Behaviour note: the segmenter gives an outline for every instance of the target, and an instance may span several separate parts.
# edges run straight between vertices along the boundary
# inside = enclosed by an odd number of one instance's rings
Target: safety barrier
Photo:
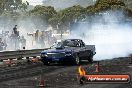
[[[12,59],[17,58],[19,59],[23,57],[32,57],[39,56],[42,51],[45,50],[49,49],[50,48],[47,48],[43,49],[36,49],[28,50],[24,50],[10,51],[1,51],[0,54],[0,60]]]

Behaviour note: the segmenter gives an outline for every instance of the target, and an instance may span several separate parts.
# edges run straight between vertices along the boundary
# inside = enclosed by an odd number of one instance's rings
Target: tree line
[[[21,16],[20,12],[12,12],[14,11],[10,10],[12,5],[13,7],[14,5],[14,9],[24,9],[24,18],[25,16],[28,17],[38,17],[42,19],[47,23],[55,27],[57,25],[62,28],[64,28],[68,26],[70,24],[68,23],[77,22],[86,18],[87,17],[93,16],[99,14],[99,13],[111,10],[114,11],[119,10],[123,11],[123,12],[125,16],[130,18],[131,16],[132,18],[132,9],[128,8],[128,6],[126,6],[124,2],[120,0],[97,0],[95,4],[93,5],[92,5],[85,7],[85,8],[79,5],[71,6],[73,7],[66,8],[62,10],[58,11],[55,10],[54,7],[50,6],[44,6],[38,5],[34,7],[35,8],[29,11],[26,11],[27,7],[29,4],[28,2],[24,4],[23,2],[22,4],[22,0],[15,0],[18,2],[14,2],[14,0],[0,0],[0,12],[1,14],[5,13],[4,14],[8,11],[9,14],[10,12],[10,15],[15,14],[17,18],[18,17]]]

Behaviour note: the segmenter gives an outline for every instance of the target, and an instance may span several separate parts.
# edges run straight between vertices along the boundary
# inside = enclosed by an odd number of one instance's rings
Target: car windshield
[[[63,47],[62,46],[62,42],[57,42],[55,43],[54,43],[52,47],[55,48]]]
[[[78,42],[79,41],[71,40],[66,40],[59,42],[56,43],[51,47],[55,48],[59,48],[62,47],[60,48],[65,47],[79,47],[80,46]]]

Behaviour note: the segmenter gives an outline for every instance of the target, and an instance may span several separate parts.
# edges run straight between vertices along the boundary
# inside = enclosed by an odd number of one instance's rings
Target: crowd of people
[[[11,32],[11,33],[10,35],[9,31],[2,31],[2,33],[0,35],[0,51],[7,50],[16,50],[21,49],[25,47],[26,47],[26,38],[25,40],[24,36],[20,36],[19,33],[19,31],[17,29],[17,25],[15,25],[15,26]]]
[[[2,32],[1,36],[0,37],[0,51],[7,50],[15,50],[26,49],[27,41],[30,41],[24,37],[26,35],[21,35],[21,37],[19,33],[20,33],[18,30],[17,25],[15,25],[10,34],[9,31]],[[33,42],[34,40],[37,46],[40,45],[41,48],[49,47],[53,45],[53,43],[57,41],[57,40],[53,35],[52,37],[52,32],[50,31],[42,31],[36,30],[36,32],[32,34],[28,34],[31,35],[32,35],[33,39]]]
[[[53,42],[54,44],[57,40],[53,35],[52,37],[52,32],[50,31],[40,31],[40,33],[38,29],[35,34],[35,39],[37,46],[38,44],[42,47],[40,48],[49,47],[52,45],[53,45]]]

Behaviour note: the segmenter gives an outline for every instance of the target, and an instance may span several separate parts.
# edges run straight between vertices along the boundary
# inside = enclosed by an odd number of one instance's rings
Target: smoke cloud
[[[83,39],[86,44],[91,45],[95,45],[96,49],[96,55],[94,57],[95,61],[96,60],[110,59],[118,57],[123,57],[127,56],[132,53],[132,27],[130,22],[125,22],[124,20],[124,16],[122,12],[111,12],[110,10],[110,13],[101,13],[104,14],[100,17],[97,16],[92,19],[92,22],[87,21],[83,23],[76,25],[77,26],[73,28],[75,29],[71,31],[71,35],[73,35],[69,37],[72,38],[79,38]]]

